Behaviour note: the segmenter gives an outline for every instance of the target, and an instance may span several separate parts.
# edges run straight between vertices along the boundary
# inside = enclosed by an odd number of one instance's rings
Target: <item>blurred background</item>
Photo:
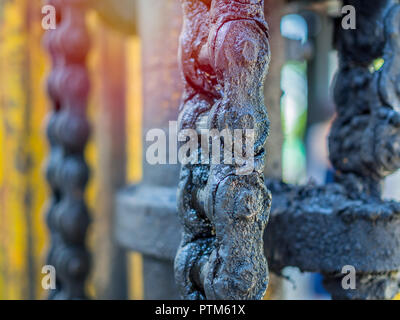
[[[45,297],[41,284],[42,277],[41,270],[45,263],[48,246],[48,233],[44,216],[49,192],[44,175],[48,147],[45,134],[46,117],[50,109],[45,88],[46,75],[49,71],[50,61],[42,44],[43,33],[42,24],[42,2],[37,0],[0,0],[0,182],[0,299],[36,299]],[[92,89],[89,107],[89,118],[94,131],[87,149],[87,159],[91,168],[92,178],[88,184],[87,201],[91,210],[93,223],[90,229],[88,243],[92,251],[101,254],[103,247],[99,243],[105,221],[95,214],[104,210],[104,202],[100,201],[107,192],[104,180],[99,171],[100,160],[99,155],[100,150],[96,142],[102,135],[95,130],[105,122],[100,111],[105,102],[101,92],[102,81],[99,76],[100,66],[108,70],[124,70],[125,82],[130,84],[126,89],[125,101],[127,109],[126,124],[127,136],[126,179],[131,182],[139,181],[141,177],[141,130],[140,126],[141,110],[140,42],[137,36],[125,36],[111,29],[100,22],[97,13],[90,11],[87,20],[92,42],[92,48],[88,62],[92,78]],[[129,256],[131,270],[132,284],[129,288],[131,298],[138,299],[142,297],[140,256],[133,253]],[[97,293],[93,272],[89,285],[89,291],[94,297]]]
[[[47,294],[41,289],[42,270],[48,247],[48,233],[44,217],[49,192],[44,176],[44,168],[48,151],[45,133],[46,118],[50,109],[45,88],[46,75],[50,67],[50,60],[42,45],[42,2],[37,0],[0,0],[0,299],[43,299]],[[143,84],[143,59],[152,64],[151,57],[143,55],[144,32],[126,32],[126,27],[104,16],[104,11],[89,10],[86,17],[92,43],[88,61],[92,84],[88,113],[92,129],[92,136],[85,154],[91,169],[91,176],[86,195],[92,218],[88,236],[88,246],[93,256],[93,265],[88,285],[89,296],[106,298],[113,278],[126,283],[127,299],[143,299],[143,275],[145,271],[140,253],[129,252],[126,259],[127,271],[122,277],[112,265],[110,254],[114,249],[111,239],[110,220],[115,190],[125,185],[138,183],[142,178],[142,112],[144,99],[158,88],[150,83]],[[330,89],[337,66],[337,56],[332,46],[333,18],[338,13],[338,4],[335,0],[314,8],[286,6],[286,2],[277,0],[271,9],[279,13],[272,26],[275,30],[272,47],[273,61],[281,60],[272,66],[266,90],[273,90],[278,102],[270,101],[273,121],[271,154],[278,163],[278,174],[285,182],[299,184],[312,180],[319,184],[330,182],[331,175],[327,149],[327,137],[334,112]],[[296,269],[287,269],[284,274],[289,280],[279,281],[269,290],[278,290],[285,299],[327,299],[329,295],[322,289],[320,275],[301,275]],[[399,176],[394,176],[387,180],[387,198],[400,199]],[[174,30],[165,30],[169,35],[165,41],[178,40],[180,18]],[[173,97],[168,100],[179,105],[179,93],[169,92]],[[172,13],[179,6],[179,1],[168,1]],[[170,54],[160,46],[159,56]],[[274,56],[274,50],[282,51]]]

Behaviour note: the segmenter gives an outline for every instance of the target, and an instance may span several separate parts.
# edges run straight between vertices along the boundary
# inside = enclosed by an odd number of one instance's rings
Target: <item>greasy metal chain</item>
[[[183,237],[175,262],[176,279],[183,298],[188,299],[261,299],[265,293],[268,282],[268,270],[263,251],[263,234],[268,219],[271,202],[271,196],[264,183],[263,173],[265,153],[264,146],[268,133],[269,124],[262,91],[270,57],[268,37],[268,27],[264,17],[262,0],[182,0],[184,25],[180,40],[180,61],[185,87],[179,118],[179,130],[191,129],[200,132],[215,130],[254,130],[254,144],[251,149],[254,165],[250,172],[240,173],[246,165],[235,156],[231,164],[225,162],[208,164],[196,158],[182,167],[178,195],[179,216],[183,226]],[[220,150],[222,155],[230,145],[227,140],[220,138]],[[202,145],[199,138],[198,149],[199,154],[212,147]],[[238,146],[234,139],[233,149]]]
[[[334,94],[335,101],[337,106],[337,117],[332,129],[330,139],[330,158],[337,172],[336,178],[359,196],[360,192],[368,196],[381,197],[381,180],[396,171],[400,168],[400,92],[399,88],[400,72],[400,7],[396,0],[381,0],[368,3],[360,0],[349,0],[344,3],[352,5],[356,8],[357,16],[357,28],[353,30],[348,30],[338,27],[336,38],[339,53],[340,63]]]
[[[84,158],[84,153],[90,130],[86,115],[87,101],[89,89],[89,78],[86,66],[86,57],[89,50],[89,38],[85,24],[85,1],[75,0],[50,0],[46,2],[56,7],[57,15],[57,30],[48,31],[45,37],[45,45],[52,59],[52,69],[48,79],[48,92],[53,106],[53,110],[49,118],[47,132],[51,149],[47,169],[47,178],[52,192],[52,196],[47,214],[47,221],[51,237],[51,245],[48,256],[48,264],[54,266],[56,270],[56,289],[51,292],[49,299],[85,299],[85,282],[89,269],[89,254],[85,246],[85,237],[89,222],[89,216],[85,201],[84,194],[89,175],[89,170]]]

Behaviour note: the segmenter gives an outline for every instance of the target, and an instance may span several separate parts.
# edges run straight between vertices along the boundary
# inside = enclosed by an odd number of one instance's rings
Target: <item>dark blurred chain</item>
[[[346,30],[339,24],[336,29],[336,45],[339,52],[339,70],[334,91],[334,96],[337,108],[337,117],[333,125],[329,141],[330,149],[330,158],[336,170],[336,180],[345,187],[349,198],[367,203],[366,209],[360,210],[356,218],[361,219],[360,213],[372,211],[371,219],[377,224],[384,219],[385,215],[394,217],[398,216],[398,204],[382,201],[383,179],[400,168],[400,39],[400,5],[395,0],[382,0],[371,2],[359,0],[348,0],[343,4],[355,6],[357,16],[357,28],[353,30]],[[384,273],[378,271],[367,273],[357,273],[357,290],[344,291],[339,285],[341,276],[332,275],[325,278],[325,284],[335,299],[349,299],[391,298],[398,289],[399,274],[395,271]],[[389,244],[386,251],[391,252]],[[375,250],[372,246],[369,250]]]
[[[57,29],[47,32],[45,39],[45,44],[52,59],[52,70],[48,79],[48,92],[52,102],[53,110],[49,118],[47,131],[51,149],[47,170],[47,178],[52,191],[52,197],[47,215],[47,221],[51,236],[51,245],[48,256],[48,263],[56,268],[57,280],[57,288],[50,293],[49,299],[85,299],[85,281],[89,271],[90,258],[85,245],[85,237],[89,222],[89,216],[85,201],[85,190],[89,175],[89,170],[84,158],[84,153],[90,130],[86,116],[87,102],[89,90],[89,78],[86,66],[86,57],[89,50],[89,38],[85,23],[85,1],[73,0],[49,0],[48,4],[55,6],[57,13]]]
[[[362,191],[369,195],[380,197],[382,179],[398,170],[400,166],[400,94],[398,82],[400,75],[400,7],[395,0],[381,0],[367,3],[359,0],[351,0],[345,2],[355,7],[357,14],[357,28],[353,30],[346,30],[338,25],[336,37],[337,47],[339,51],[340,64],[334,94],[335,101],[337,106],[337,116],[331,132],[330,141],[330,158],[337,172],[337,179],[348,187],[358,193]],[[385,62],[381,70],[376,70],[377,64]]]

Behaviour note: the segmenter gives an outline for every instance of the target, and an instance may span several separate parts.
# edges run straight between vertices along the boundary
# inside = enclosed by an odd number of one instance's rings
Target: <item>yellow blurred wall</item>
[[[40,48],[41,26],[41,12],[37,6],[38,2],[28,0],[6,1],[2,0],[0,14],[0,132],[0,298],[13,299],[38,297],[39,274],[42,262],[42,254],[46,236],[42,215],[46,189],[41,170],[46,152],[46,146],[41,129],[46,110],[45,97],[42,85],[45,58]]]

